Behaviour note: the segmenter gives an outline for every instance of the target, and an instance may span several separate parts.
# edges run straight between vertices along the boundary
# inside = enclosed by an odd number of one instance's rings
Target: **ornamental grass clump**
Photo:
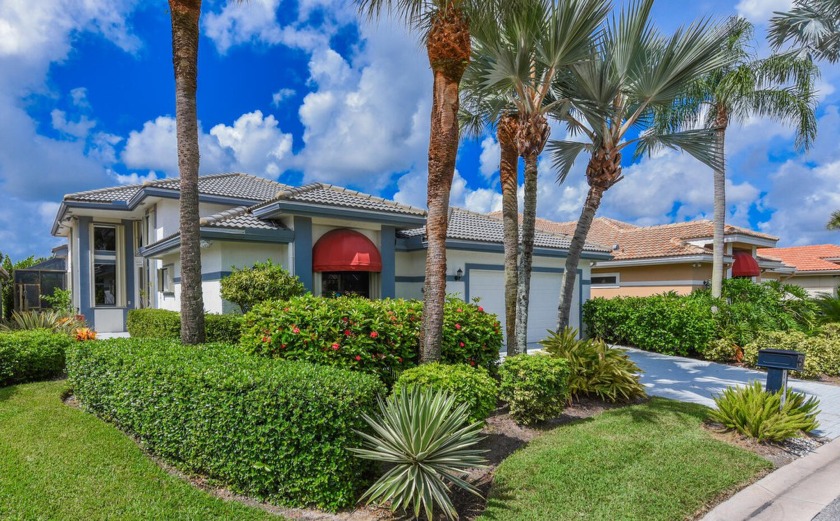
[[[567,328],[560,332],[552,332],[549,337],[541,342],[544,350],[554,357],[568,360],[570,373],[568,385],[570,398],[575,399],[588,395],[595,396],[608,402],[629,401],[646,396],[645,388],[640,382],[641,369],[635,364],[623,350],[609,347],[603,340],[585,339],[578,339],[578,331],[573,328]]]
[[[456,396],[445,391],[426,389],[416,385],[402,392],[393,394],[386,400],[379,399],[379,414],[375,417],[361,414],[374,433],[356,432],[363,440],[363,448],[350,448],[360,458],[390,464],[390,469],[371,486],[361,498],[369,503],[383,504],[390,501],[391,511],[410,510],[417,519],[422,509],[428,520],[434,519],[434,511],[442,511],[450,521],[458,518],[458,514],[449,496],[449,482],[480,497],[480,491],[462,478],[466,469],[486,467],[486,460],[482,455],[485,451],[474,448],[481,439],[482,422],[469,424],[469,409],[467,404],[458,404]]]
[[[760,442],[771,441],[778,442],[810,432],[818,428],[819,424],[817,420],[819,401],[813,397],[806,399],[804,394],[787,389],[783,406],[782,402],[782,391],[771,393],[764,390],[760,382],[756,381],[749,386],[733,388],[729,387],[714,398],[718,409],[710,411],[710,419],[723,425],[725,429],[737,431],[741,434],[755,439]]]

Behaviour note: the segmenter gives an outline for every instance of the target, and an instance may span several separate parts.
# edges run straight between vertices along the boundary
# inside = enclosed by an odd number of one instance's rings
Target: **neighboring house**
[[[205,176],[199,178],[201,229],[202,274],[205,309],[215,313],[235,311],[235,306],[220,297],[220,280],[235,267],[243,267],[269,259],[284,266],[315,294],[356,293],[372,298],[422,298],[425,264],[425,210],[335,186],[317,183],[296,188],[250,175],[231,173]],[[64,196],[51,233],[68,239],[68,281],[75,305],[97,331],[124,331],[127,310],[139,307],[179,310],[180,289],[178,179],[167,179],[154,182],[75,193]],[[485,309],[504,319],[503,233],[500,219],[455,208],[451,209],[447,244],[448,274],[447,291],[468,301],[479,297]],[[537,233],[531,302],[549,304],[532,306],[528,341],[542,340],[546,329],[554,329],[561,276],[570,240],[566,235],[549,232]],[[606,248],[587,244],[575,298],[574,321],[578,326],[580,304],[589,297],[590,263],[611,258]]]
[[[671,291],[684,294],[709,285],[712,274],[713,221],[701,220],[663,225],[643,227],[599,216],[593,222],[588,238],[593,243],[606,246],[612,254],[613,259],[592,261],[591,293],[593,297],[645,296]],[[775,246],[779,238],[743,228],[727,225],[725,229],[725,277],[748,277],[757,281],[765,277],[776,278],[793,273],[793,269],[779,261],[756,253],[759,248]],[[543,231],[565,234],[573,234],[577,222],[560,223],[538,218],[537,227]]]
[[[796,272],[780,278],[785,282],[798,285],[806,289],[812,296],[821,293],[832,293],[837,294],[837,290],[840,285],[840,245],[827,245],[817,245],[781,248],[763,248],[758,250],[759,255],[778,260],[794,268]]]

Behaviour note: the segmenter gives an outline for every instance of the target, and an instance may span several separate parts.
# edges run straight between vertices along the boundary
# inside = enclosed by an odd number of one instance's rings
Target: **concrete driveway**
[[[721,392],[728,386],[742,386],[757,380],[765,382],[767,373],[717,363],[647,352],[632,348],[622,347],[644,372],[640,380],[646,386],[648,394],[687,402],[697,403],[713,407],[714,403],[712,396]],[[788,385],[796,391],[817,397],[820,401],[819,429],[813,433],[832,439],[840,438],[840,386],[836,386],[809,381],[789,379]]]

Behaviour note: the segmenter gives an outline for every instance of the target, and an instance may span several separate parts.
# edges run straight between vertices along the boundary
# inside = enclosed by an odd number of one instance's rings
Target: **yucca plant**
[[[745,387],[729,387],[720,394],[714,397],[717,409],[711,411],[710,416],[712,420],[722,424],[728,430],[735,430],[743,435],[753,438],[760,442],[769,441],[782,441],[817,429],[819,425],[817,420],[819,400],[813,397],[806,399],[804,394],[787,389],[783,406],[781,402],[783,391],[772,393],[765,391],[758,380]]]
[[[4,325],[0,325],[0,329],[5,330],[22,330],[45,329],[61,332],[69,332],[76,328],[78,324],[60,312],[51,310],[49,311],[37,311],[13,312],[9,324]]]
[[[577,399],[584,395],[593,395],[608,402],[629,401],[646,395],[644,386],[640,382],[639,376],[642,371],[629,357],[624,351],[610,347],[600,339],[578,340],[578,330],[571,328],[566,328],[560,331],[550,333],[549,337],[541,342],[544,350],[554,357],[563,358],[568,361],[571,373],[569,379],[569,391],[571,399]]]
[[[486,467],[485,451],[474,448],[481,439],[482,423],[468,424],[469,412],[467,404],[456,404],[455,397],[444,391],[434,391],[414,386],[401,393],[379,401],[380,414],[375,418],[363,415],[375,434],[357,432],[363,439],[363,448],[350,448],[358,457],[392,465],[390,469],[372,485],[361,498],[369,503],[381,504],[389,502],[392,511],[412,509],[415,518],[419,517],[422,508],[427,518],[431,520],[436,509],[442,510],[449,520],[457,519],[457,513],[448,495],[448,482],[479,496],[479,490],[462,478],[465,469]]]

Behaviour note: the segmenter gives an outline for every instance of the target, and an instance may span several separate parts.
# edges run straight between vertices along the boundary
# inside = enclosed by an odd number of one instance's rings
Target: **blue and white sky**
[[[361,20],[350,0],[251,0],[242,4],[224,0],[205,0],[201,25],[198,108],[201,130],[201,173],[241,171],[293,184],[320,181],[347,186],[424,207],[431,85],[428,61],[417,37],[397,22]],[[0,246],[0,250],[16,259],[32,254],[45,255],[61,241],[50,236],[50,227],[62,196],[66,193],[178,175],[174,126],[174,96],[169,17],[166,1],[114,0],[0,0]],[[729,221],[780,236],[783,245],[840,242],[840,234],[823,229],[830,212],[840,208],[840,92],[840,66],[822,65],[817,145],[805,155],[793,149],[793,130],[770,120],[748,120],[730,130],[727,143],[730,182],[728,188]],[[626,166],[624,180],[608,192],[598,214],[645,225],[711,217],[712,177],[710,170],[688,156],[669,152]],[[497,143],[490,135],[461,145],[451,203],[480,212],[500,209]],[[655,10],[656,24],[668,32],[701,16],[742,15],[757,24],[758,50],[765,54],[764,31],[773,11],[788,9],[792,0],[658,0]],[[553,220],[576,220],[587,189],[580,160],[564,185],[557,185],[548,160],[542,162],[538,214]],[[551,137],[562,137],[564,131],[556,126]]]

